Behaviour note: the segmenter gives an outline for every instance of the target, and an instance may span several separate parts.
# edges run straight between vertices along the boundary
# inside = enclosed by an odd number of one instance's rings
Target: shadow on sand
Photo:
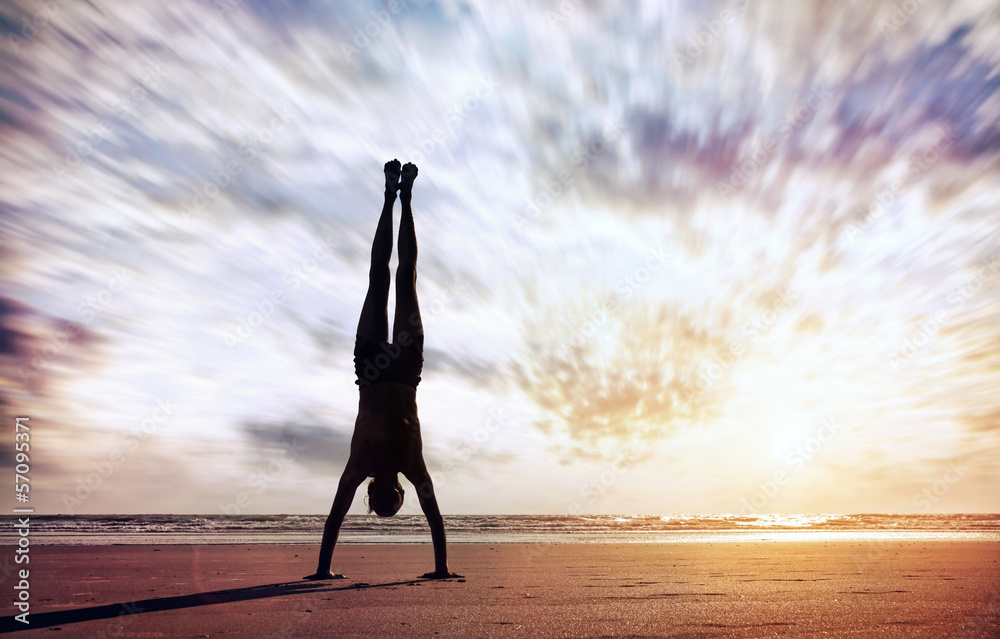
[[[170,610],[307,593],[330,592],[405,585],[423,582],[427,578],[376,584],[359,583],[331,588],[329,582],[288,582],[206,592],[194,594],[154,598],[68,610],[29,614],[30,625],[26,625],[9,616],[0,620],[0,633],[6,633],[64,625],[86,621],[115,618],[133,614]]]

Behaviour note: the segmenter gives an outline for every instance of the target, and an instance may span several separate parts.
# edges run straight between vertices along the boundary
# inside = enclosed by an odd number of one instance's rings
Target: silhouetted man
[[[331,511],[325,525],[316,573],[305,578],[315,580],[345,577],[331,572],[332,556],[340,528],[359,485],[368,477],[373,478],[368,487],[368,510],[384,517],[394,516],[402,506],[404,491],[397,478],[400,472],[417,488],[419,502],[430,526],[435,556],[435,570],[422,576],[426,578],[460,577],[448,569],[444,525],[422,454],[422,445],[415,395],[422,368],[424,335],[415,288],[417,249],[411,205],[412,184],[418,173],[417,167],[409,162],[401,168],[396,159],[385,164],[385,200],[373,243],[368,290],[359,321],[354,355],[357,383],[360,388],[359,408],[348,462],[340,480]],[[399,262],[396,273],[396,305],[391,344],[388,340],[387,306],[390,281],[389,262],[392,250],[392,214],[397,188],[403,205],[398,244]]]

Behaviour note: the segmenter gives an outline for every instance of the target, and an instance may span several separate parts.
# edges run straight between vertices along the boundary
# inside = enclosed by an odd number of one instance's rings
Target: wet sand
[[[334,568],[351,579],[310,583],[300,579],[313,571],[318,546],[34,546],[30,557],[31,625],[21,636],[74,637],[324,637],[336,636],[601,637],[752,637],[815,634],[832,637],[1000,637],[1000,544],[986,541],[762,542],[746,543],[487,545],[452,545],[450,567],[465,576],[465,580],[427,581],[416,577],[434,567],[431,545],[353,545],[337,547]],[[25,628],[8,616],[2,620],[2,631]],[[9,597],[14,582],[9,578],[3,583]]]

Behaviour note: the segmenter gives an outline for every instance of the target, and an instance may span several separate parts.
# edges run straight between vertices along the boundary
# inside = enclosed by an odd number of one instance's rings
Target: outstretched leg
[[[398,242],[398,265],[396,273],[396,306],[393,330],[393,342],[406,341],[408,336],[415,337],[423,337],[423,329],[416,292],[416,273],[417,247],[411,203],[412,184],[418,173],[417,167],[408,162],[402,169],[400,185],[400,198],[402,206],[402,212]]]
[[[386,341],[388,337],[388,325],[387,310],[390,281],[390,270],[389,263],[392,251],[393,236],[392,223],[392,212],[396,197],[400,172],[400,163],[395,159],[386,163],[384,169],[386,183],[384,204],[373,242],[371,256],[371,265],[369,275],[369,286],[360,317],[357,332],[358,336],[375,343]]]

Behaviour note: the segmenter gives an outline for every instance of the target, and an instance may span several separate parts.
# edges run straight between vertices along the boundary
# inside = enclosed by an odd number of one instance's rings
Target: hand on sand
[[[334,574],[330,572],[324,573],[316,573],[312,575],[304,577],[303,579],[308,580],[314,580],[337,579],[347,579],[346,575],[340,574]]]
[[[385,163],[384,168],[386,183],[386,191],[396,192],[399,188],[400,172],[401,172],[399,159],[395,159]]]
[[[460,578],[465,578],[461,575],[453,572],[447,571],[434,571],[436,572],[427,573],[421,576],[421,578],[426,579],[437,579]]]

